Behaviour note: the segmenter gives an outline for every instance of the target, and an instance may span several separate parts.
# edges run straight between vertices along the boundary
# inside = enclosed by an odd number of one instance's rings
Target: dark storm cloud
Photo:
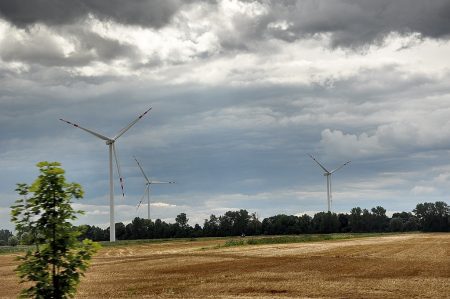
[[[178,11],[185,9],[187,14],[181,18],[174,29],[183,31],[180,36],[186,36],[184,42],[198,42],[189,40],[191,31],[196,31],[188,24],[197,20],[189,20],[195,15],[189,14],[189,5],[202,4],[203,14],[200,19],[214,23],[212,16],[227,9],[227,2],[201,1],[158,0],[154,1],[136,0],[124,2],[117,0],[108,1],[104,0],[91,1],[85,0],[64,1],[48,0],[30,1],[22,0],[0,1],[0,15],[14,25],[29,29],[18,31],[10,30],[1,42],[0,57],[5,61],[18,61],[46,66],[78,66],[87,65],[95,61],[106,62],[125,58],[130,69],[155,68],[166,62],[170,64],[180,63],[174,54],[162,59],[158,53],[139,53],[137,46],[121,41],[120,36],[101,36],[83,23],[77,23],[91,15],[101,21],[112,20],[119,23],[157,28],[166,26]],[[259,1],[236,1],[231,4],[240,7],[230,15],[224,14],[223,22],[231,22],[231,26],[209,26],[210,34],[216,36],[223,53],[231,49],[241,51],[249,51],[256,49],[261,52],[274,50],[267,41],[271,39],[293,42],[303,38],[319,37],[324,34],[329,36],[329,46],[356,49],[360,49],[373,44],[382,44],[387,36],[394,32],[402,35],[417,34],[417,38],[448,38],[450,31],[450,2],[446,0],[421,1],[417,0],[384,0],[374,1],[366,0],[358,1],[338,0],[332,1],[320,0],[284,1],[263,0]],[[193,53],[189,58],[196,57],[202,60],[208,57],[208,49]],[[69,53],[63,49],[60,38],[73,45],[74,49]],[[40,28],[33,24],[47,24]],[[21,32],[22,38],[17,37],[17,32]],[[151,59],[140,59],[150,55]]]
[[[45,66],[69,66],[69,67],[86,65],[93,61],[103,61],[107,62],[115,59],[124,58],[135,58],[138,54],[137,50],[134,45],[118,41],[81,28],[70,26],[63,29],[59,29],[59,33],[72,43],[74,49],[66,53],[61,43],[50,32],[43,30],[36,29],[31,29],[29,34],[25,34],[19,37],[13,34],[7,34],[0,50],[0,56],[3,61],[18,61]]]
[[[102,60],[108,61],[113,59],[125,57],[132,58],[137,55],[137,49],[133,45],[121,42],[117,40],[101,36],[93,32],[82,30],[74,30],[73,35],[76,39],[79,50],[73,52],[85,52],[92,53],[92,49],[93,50],[97,59]]]
[[[25,27],[37,23],[43,23],[50,26],[55,25],[71,24],[85,18],[90,14],[94,15],[98,18],[104,20],[113,20],[120,23],[153,27],[160,27],[166,24],[181,5],[179,0],[153,0],[149,1],[141,0],[124,1],[116,0],[99,0],[95,1],[85,0],[39,0],[35,1],[19,0],[5,0],[0,2],[0,14],[8,21],[19,27]]]
[[[244,4],[264,7],[265,13],[254,15],[247,15],[244,9],[232,19],[233,27],[238,30],[233,32],[225,31],[220,33],[221,43],[225,48],[236,48],[247,49],[247,44],[255,40],[263,39],[268,36],[287,41],[293,41],[305,37],[325,33],[331,34],[331,46],[336,47],[358,47],[374,43],[380,43],[386,35],[392,32],[403,34],[418,33],[423,37],[440,38],[447,37],[450,32],[450,2],[446,0],[423,1],[419,0],[363,0],[359,1],[339,0],[332,1],[324,0],[280,1],[268,0],[240,2]],[[24,27],[37,23],[43,23],[51,26],[56,25],[71,24],[91,14],[101,20],[111,20],[125,24],[159,28],[165,26],[175,14],[187,4],[198,3],[215,3],[215,1],[143,0],[122,1],[118,0],[99,0],[95,1],[83,0],[41,0],[37,1],[17,0],[5,0],[0,2],[0,13],[5,19],[19,27]],[[211,10],[218,10],[220,5],[212,5]]]
[[[421,37],[440,38],[447,38],[450,32],[450,2],[446,0],[423,1],[419,0],[366,0],[358,1],[338,0],[334,1],[322,0],[282,1],[269,0],[255,2],[267,8],[267,12],[251,18],[234,18],[233,23],[235,28],[239,30],[237,39],[235,32],[223,33],[222,42],[223,47],[248,48],[249,41],[260,40],[270,37],[291,42],[307,37],[313,37],[319,34],[330,34],[332,47],[344,47],[357,48],[367,45],[381,43],[389,33],[407,34],[418,33]],[[244,1],[249,4],[255,1]]]
[[[297,4],[294,10],[289,9],[288,19],[294,23],[292,32],[312,34],[326,32],[332,33],[332,46],[358,46],[379,41],[391,32],[403,33],[419,33],[425,37],[439,38],[450,34],[450,2],[444,0],[426,1],[414,0],[346,1],[308,1]]]

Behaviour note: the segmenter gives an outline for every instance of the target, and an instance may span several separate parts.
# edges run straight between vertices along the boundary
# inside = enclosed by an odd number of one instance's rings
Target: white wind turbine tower
[[[153,108],[150,108],[142,114],[128,125],[121,130],[112,138],[107,137],[89,129],[85,128],[73,123],[63,119],[60,120],[85,131],[105,141],[109,148],[109,167],[110,189],[109,187],[110,195],[110,242],[115,242],[115,231],[114,208],[114,200],[113,177],[113,162],[112,158],[114,154],[114,157],[120,181],[122,192],[122,194],[124,197],[123,179],[121,175],[120,168],[116,152],[115,145],[115,141],[140,120],[145,114]]]
[[[331,171],[329,171],[319,162],[315,159],[312,155],[308,154],[310,157],[312,159],[325,171],[324,176],[326,176],[327,180],[327,196],[328,212],[332,211],[331,210],[332,193],[331,189],[331,178],[332,174],[339,170],[343,167],[351,162],[352,161],[348,161],[343,164],[335,169]]]
[[[139,208],[146,195],[147,195],[148,209],[148,220],[152,220],[150,218],[150,186],[153,184],[172,184],[176,183],[172,181],[165,182],[167,181],[161,181],[149,180],[149,179],[145,173],[139,162],[136,157],[134,157],[146,181],[146,184],[144,193],[137,207],[137,209]]]

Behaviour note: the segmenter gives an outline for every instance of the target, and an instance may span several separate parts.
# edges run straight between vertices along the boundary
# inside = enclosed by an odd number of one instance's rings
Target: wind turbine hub
[[[106,143],[108,145],[110,145],[114,143],[114,140],[107,140]]]

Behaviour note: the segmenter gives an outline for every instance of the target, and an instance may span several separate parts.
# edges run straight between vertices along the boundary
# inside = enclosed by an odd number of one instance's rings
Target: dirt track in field
[[[144,244],[103,248],[93,260],[93,264],[80,285],[77,298],[290,298],[450,298],[450,234],[409,234],[403,235],[308,243],[244,246],[213,249],[216,244],[224,244],[223,240],[188,242],[171,242],[159,244]],[[0,291],[0,297],[15,297],[19,290],[16,277],[12,271],[16,263],[13,259],[13,255],[0,256],[0,277],[2,284]]]

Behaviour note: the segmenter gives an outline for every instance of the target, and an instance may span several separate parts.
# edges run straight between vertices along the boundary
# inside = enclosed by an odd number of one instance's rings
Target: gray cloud
[[[0,56],[5,62],[18,61],[30,64],[36,64],[44,66],[63,66],[70,67],[83,66],[95,61],[108,62],[119,58],[134,59],[139,55],[137,49],[133,45],[114,39],[102,36],[94,32],[82,29],[81,27],[70,27],[59,28],[55,31],[45,28],[31,28],[27,31],[18,32],[12,31],[7,33],[0,42],[2,46],[0,49]],[[72,49],[67,50],[61,42],[62,37],[71,43]]]
[[[84,0],[41,0],[37,1],[17,0],[6,0],[0,2],[0,14],[7,20],[19,27],[24,27],[38,23],[42,23],[51,26],[74,23],[87,17],[90,13],[102,20],[112,20],[120,23],[153,27],[157,28],[166,24],[177,10],[181,4],[179,0],[154,0],[150,1],[142,0],[134,0],[125,2],[118,0],[100,0],[96,1]]]
[[[133,45],[126,43],[110,38],[103,37],[96,33],[84,30],[69,30],[73,35],[76,41],[77,48],[72,52],[75,57],[81,53],[92,53],[91,55],[93,60],[108,61],[118,58],[128,58],[132,59],[138,56],[138,51]]]
[[[425,138],[414,142],[414,128],[406,127],[406,141],[398,144],[404,125],[417,120],[417,115],[437,110],[437,102],[442,101],[450,91],[443,91],[434,101],[421,103],[419,98],[409,99],[419,89],[428,88],[435,91],[441,80],[430,76],[423,84],[403,95],[396,91],[416,85],[417,81],[414,76],[407,76],[396,68],[363,69],[351,78],[337,79],[333,86],[281,85],[236,87],[177,86],[127,80],[91,85],[85,83],[71,86],[14,86],[16,97],[8,102],[1,100],[0,132],[1,166],[9,176],[2,178],[1,186],[12,193],[14,182],[30,182],[36,175],[34,162],[51,159],[61,161],[72,181],[80,182],[86,188],[86,198],[83,202],[91,212],[102,211],[107,202],[107,148],[103,142],[81,131],[61,123],[56,119],[63,117],[105,134],[112,135],[150,104],[154,110],[118,141],[118,149],[126,185],[127,198],[119,203],[128,206],[118,211],[118,219],[123,222],[138,215],[134,206],[142,193],[142,178],[131,157],[137,155],[151,177],[176,180],[177,184],[168,188],[154,188],[154,200],[178,206],[170,211],[155,210],[155,216],[173,218],[180,212],[187,212],[191,219],[201,219],[211,213],[219,214],[231,208],[245,208],[258,211],[266,217],[278,212],[293,213],[308,210],[321,210],[325,205],[324,182],[321,173],[305,154],[309,152],[315,153],[327,165],[336,166],[345,156],[351,154],[352,164],[337,176],[335,182],[335,206],[343,212],[356,205],[367,207],[382,205],[389,209],[411,209],[425,189],[415,186],[428,186],[420,180],[431,173],[433,177],[443,177],[449,170],[429,171],[448,153],[440,152],[431,158],[411,159],[410,155],[434,152],[436,141],[428,139],[429,133],[447,124],[447,111],[436,112],[431,116],[435,121],[420,119],[420,134]],[[392,85],[381,98],[363,97],[365,87],[371,95],[371,81]],[[370,155],[380,147],[384,150],[385,144],[392,144],[394,151],[386,155]],[[420,174],[411,174],[399,182],[391,179],[399,172],[419,170]],[[83,221],[97,225],[107,221],[107,214],[102,218],[86,217]],[[416,197],[402,201],[403,190],[414,190]],[[412,105],[406,116],[402,115],[405,103]],[[13,195],[8,194],[3,200],[12,203]],[[387,178],[381,174],[389,171],[395,174]],[[435,187],[438,191],[448,188],[442,184]],[[383,73],[391,73],[383,82]],[[391,119],[401,115],[401,122]],[[430,144],[426,148],[419,143]]]
[[[372,44],[381,44],[385,37],[391,33],[406,34],[418,33],[421,37],[440,38],[447,38],[450,32],[450,2],[443,0],[424,1],[418,0],[382,0],[378,1],[368,0],[357,1],[339,0],[335,1],[319,0],[285,1],[263,0],[261,1],[242,1],[248,5],[259,4],[260,14],[246,14],[242,12],[242,17],[236,16],[233,20],[234,28],[239,29],[237,37],[235,32],[222,32],[222,43],[223,47],[248,48],[252,41],[263,40],[269,37],[291,42],[307,37],[318,37],[322,34],[330,34],[330,47],[359,48]]]
[[[393,32],[400,34],[418,33],[421,37],[446,38],[450,32],[450,3],[445,0],[434,0],[425,2],[420,0],[371,0],[353,1],[343,0],[329,1],[325,0],[279,1],[270,0],[248,1],[237,1],[242,6],[231,18],[233,30],[228,30],[226,26],[217,32],[222,46],[227,49],[247,49],[252,47],[252,43],[269,37],[290,42],[303,38],[329,34],[331,47],[343,47],[358,48],[368,45],[381,43],[387,35]],[[173,16],[187,4],[198,3],[213,3],[203,18],[207,19],[209,14],[217,12],[221,6],[215,1],[196,1],[160,0],[155,1],[135,0],[124,3],[119,0],[109,1],[105,0],[95,1],[82,0],[68,1],[41,0],[37,1],[15,0],[6,0],[0,2],[0,14],[7,20],[17,26],[24,27],[38,23],[54,26],[75,23],[91,15],[102,21],[112,20],[118,23],[148,27],[160,28],[168,24]]]
[[[418,0],[349,1],[345,0],[327,1],[323,0],[277,1],[268,0],[227,2],[201,1],[129,1],[125,4],[119,0],[109,1],[56,1],[44,0],[38,1],[6,1],[0,2],[0,16],[20,28],[26,27],[26,31],[9,29],[1,41],[0,56],[4,61],[17,61],[48,66],[85,66],[97,61],[106,63],[118,59],[124,59],[124,66],[133,72],[149,68],[157,68],[165,64],[184,64],[191,60],[207,60],[214,56],[232,51],[241,52],[279,51],[276,44],[270,42],[282,40],[292,44],[302,39],[325,39],[331,48],[364,49],[373,44],[381,45],[389,34],[414,35],[417,41],[426,38],[447,38],[450,32],[450,2],[443,0],[425,2]],[[153,31],[155,36],[144,36],[156,46],[147,51],[139,48],[124,36],[111,34],[110,28],[105,30],[106,35],[101,33],[85,20],[91,16],[102,22],[110,20],[127,25],[137,25],[149,28],[160,28],[166,26],[173,30],[167,33]],[[204,21],[201,26],[195,25],[198,17]],[[70,44],[72,51],[64,50],[64,44]],[[401,46],[405,48],[412,46],[414,42]],[[196,3],[201,9],[194,9]],[[40,26],[35,24],[44,24],[48,26]]]
[[[418,1],[400,2],[298,1],[223,1],[216,5],[186,5],[178,15],[175,11],[166,28],[149,29],[105,23],[106,17],[80,22],[79,16],[60,22],[36,21],[46,24],[19,28],[1,20],[0,74],[0,165],[3,171],[1,179],[0,228],[7,222],[6,209],[15,200],[14,183],[31,181],[38,175],[34,164],[41,160],[56,160],[62,162],[69,180],[81,183],[86,191],[85,207],[89,217],[83,219],[90,224],[107,223],[108,157],[104,142],[59,121],[64,118],[107,135],[113,135],[146,108],[153,106],[152,112],[123,136],[117,143],[127,196],[118,212],[118,220],[125,221],[137,215],[135,205],[142,194],[142,178],[132,158],[136,154],[152,178],[177,180],[177,185],[154,189],[154,201],[177,206],[167,210],[154,206],[155,216],[173,219],[177,213],[185,211],[191,219],[202,219],[212,213],[220,214],[231,208],[245,208],[269,216],[279,212],[317,211],[325,208],[325,183],[320,171],[305,153],[313,153],[324,163],[332,167],[349,158],[353,163],[335,177],[335,208],[344,212],[355,206],[370,207],[380,204],[390,210],[410,210],[418,202],[432,199],[446,200],[449,186],[450,166],[447,162],[450,130],[450,76],[447,55],[450,42],[412,36],[382,40],[390,32],[419,32],[422,36],[445,37],[448,27],[432,11],[446,12],[443,2],[429,2],[422,12],[423,22],[417,13],[423,6]],[[333,47],[360,47],[374,43],[385,43],[366,52],[330,49],[329,41]],[[396,51],[411,40],[414,46]]]
[[[348,1],[308,1],[296,6],[294,10],[289,10],[288,17],[293,23],[293,32],[310,34],[321,33],[332,33],[332,46],[357,46],[380,42],[388,33],[395,32],[402,34],[419,33],[424,37],[440,38],[450,34],[450,2],[443,0],[437,0],[425,2],[418,0],[414,0]]]

